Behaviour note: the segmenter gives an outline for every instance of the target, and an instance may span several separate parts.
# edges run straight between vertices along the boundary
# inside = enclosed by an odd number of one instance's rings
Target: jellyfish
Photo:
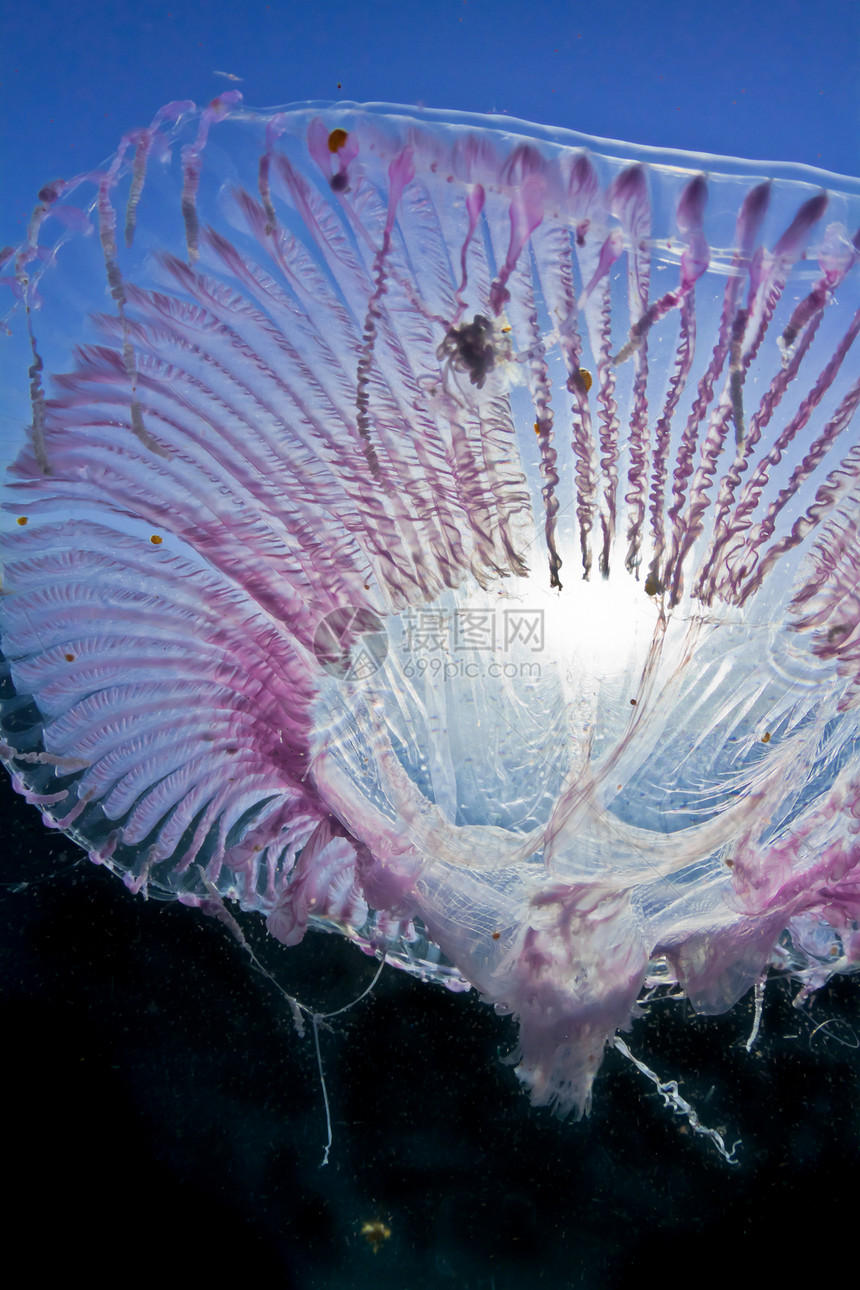
[[[234,923],[229,907],[262,915],[274,940],[292,947],[312,928],[341,932],[367,955],[455,991],[472,988],[519,1027],[512,1063],[535,1104],[583,1114],[604,1053],[658,991],[684,994],[700,1013],[724,1012],[773,973],[796,978],[801,1002],[833,976],[860,968],[860,363],[860,183],[810,170],[636,149],[510,120],[342,103],[252,112],[232,90],[202,109],[177,101],[125,136],[107,164],[42,189],[23,242],[2,252],[7,423],[19,429],[3,497],[2,756],[18,792],[134,892],[177,899]]]

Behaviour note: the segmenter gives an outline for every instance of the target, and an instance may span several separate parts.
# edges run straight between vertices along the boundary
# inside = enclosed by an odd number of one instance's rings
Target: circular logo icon
[[[373,610],[363,607],[342,606],[331,611],[320,620],[313,637],[313,652],[324,671],[340,680],[362,680],[374,674],[383,664],[388,652],[388,640],[383,621]]]

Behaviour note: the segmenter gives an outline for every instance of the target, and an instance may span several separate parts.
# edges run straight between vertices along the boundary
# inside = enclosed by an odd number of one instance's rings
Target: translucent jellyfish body
[[[518,1074],[536,1103],[583,1111],[606,1044],[629,1023],[644,990],[673,981],[700,1011],[724,1011],[771,969],[794,973],[807,991],[860,963],[860,721],[860,438],[858,361],[860,184],[807,170],[637,150],[512,121],[318,104],[261,115],[227,94],[202,111],[178,102],[126,137],[108,165],[42,191],[25,243],[4,253],[8,311],[6,418],[21,429],[5,492],[2,751],[18,790],[133,889],[258,911],[285,946],[322,924],[422,978],[477,991],[519,1024]]]

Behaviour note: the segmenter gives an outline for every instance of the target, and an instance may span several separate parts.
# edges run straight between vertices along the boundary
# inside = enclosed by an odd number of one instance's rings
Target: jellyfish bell
[[[605,1049],[651,991],[669,982],[703,1012],[725,1011],[771,970],[796,976],[803,995],[860,964],[858,689],[860,183],[814,171],[634,149],[511,121],[339,104],[250,112],[232,91],[202,110],[177,102],[125,137],[109,164],[42,190],[23,244],[3,252],[7,345],[6,426],[18,427],[5,489],[2,753],[19,793],[135,891],[173,896],[210,912],[232,902],[263,915],[274,939],[289,947],[315,926],[338,929],[369,954],[450,989],[473,988],[520,1027],[515,1067],[535,1103],[582,1113]]]

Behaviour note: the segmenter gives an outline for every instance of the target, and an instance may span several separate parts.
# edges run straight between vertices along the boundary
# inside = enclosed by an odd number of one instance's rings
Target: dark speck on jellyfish
[[[495,362],[494,329],[491,320],[477,313],[472,322],[453,328],[448,332],[437,350],[437,357],[442,358],[448,357],[456,367],[467,373],[471,383],[482,389]]]
[[[274,939],[290,947],[312,928],[336,929],[381,962],[458,991],[471,988],[519,1025],[516,1071],[535,1104],[582,1114],[607,1045],[615,1044],[725,1156],[725,1141],[637,1057],[634,1017],[655,993],[684,994],[699,1012],[724,1012],[775,972],[797,979],[800,1004],[830,978],[860,967],[860,594],[860,393],[856,341],[860,323],[860,183],[800,168],[656,153],[519,123],[350,104],[255,113],[232,91],[202,110],[178,101],[126,136],[107,165],[42,189],[23,244],[4,251],[4,417],[20,431],[5,485],[2,755],[19,793],[135,891],[174,897],[238,927],[227,907],[260,913]]]

